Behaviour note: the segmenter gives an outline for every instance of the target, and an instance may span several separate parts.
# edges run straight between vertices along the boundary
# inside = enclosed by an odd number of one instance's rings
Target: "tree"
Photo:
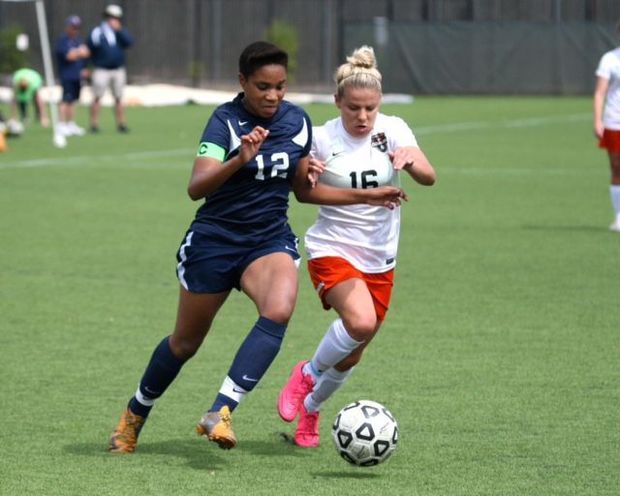
[[[11,74],[18,69],[28,65],[26,52],[18,50],[16,44],[16,39],[19,34],[23,33],[23,29],[16,25],[0,29],[0,74]]]
[[[296,28],[287,22],[275,19],[268,28],[266,34],[266,39],[288,53],[288,72],[290,81],[294,81],[297,67],[298,35]]]

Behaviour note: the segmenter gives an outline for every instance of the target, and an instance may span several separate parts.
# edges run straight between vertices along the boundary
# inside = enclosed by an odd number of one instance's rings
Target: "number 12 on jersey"
[[[271,172],[266,174],[273,179],[275,177],[286,178],[289,165],[289,155],[285,152],[278,152],[272,154],[270,158],[271,162]],[[258,170],[255,176],[255,180],[266,180],[265,171],[265,164],[263,154],[258,154],[255,158]]]

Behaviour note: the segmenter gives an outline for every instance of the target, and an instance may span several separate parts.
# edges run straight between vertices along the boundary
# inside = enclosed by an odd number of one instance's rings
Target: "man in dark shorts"
[[[72,15],[65,20],[65,32],[56,42],[55,52],[57,60],[59,75],[62,88],[62,99],[59,110],[60,115],[59,132],[65,136],[82,135],[86,132],[75,123],[75,105],[79,100],[81,89],[81,81],[90,52],[84,41],[79,35],[82,22],[78,15]]]

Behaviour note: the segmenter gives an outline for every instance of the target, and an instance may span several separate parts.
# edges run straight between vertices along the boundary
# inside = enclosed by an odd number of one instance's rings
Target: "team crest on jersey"
[[[382,152],[386,152],[387,150],[387,138],[385,134],[386,133],[381,132],[371,136],[371,146],[372,146],[378,149]]]

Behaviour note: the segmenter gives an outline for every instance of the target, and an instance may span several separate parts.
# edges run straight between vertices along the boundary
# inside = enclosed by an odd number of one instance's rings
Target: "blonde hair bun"
[[[346,87],[373,89],[382,92],[381,83],[382,77],[377,68],[377,63],[374,48],[364,45],[353,51],[351,55],[347,57],[346,62],[339,66],[335,74],[335,79],[337,86],[337,94],[342,97]]]
[[[363,45],[355,50],[351,55],[346,58],[347,62],[353,66],[362,68],[373,69],[377,69],[377,64],[375,55],[374,50],[371,46]]]

